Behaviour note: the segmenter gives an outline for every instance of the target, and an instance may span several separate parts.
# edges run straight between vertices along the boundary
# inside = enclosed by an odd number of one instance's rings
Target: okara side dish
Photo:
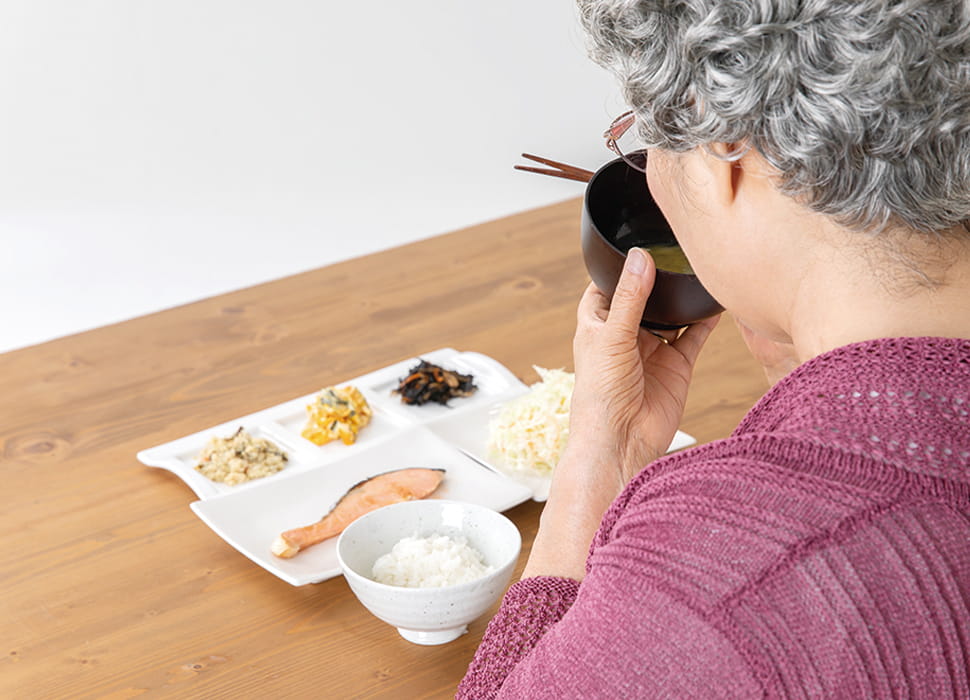
[[[234,485],[273,474],[286,467],[287,457],[286,453],[270,441],[263,438],[254,438],[241,427],[229,438],[212,437],[197,458],[198,463],[195,469],[211,480],[230,485]]]

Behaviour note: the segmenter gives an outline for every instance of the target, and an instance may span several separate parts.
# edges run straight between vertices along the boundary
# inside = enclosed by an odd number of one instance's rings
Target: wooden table
[[[205,526],[188,508],[195,496],[181,480],[166,471],[144,467],[135,458],[136,452],[438,347],[474,350],[493,356],[530,384],[537,379],[531,365],[570,368],[575,305],[587,281],[578,246],[579,201],[571,201],[0,356],[0,481],[4,492],[0,557],[0,698],[266,697],[446,698],[452,695],[484,631],[487,617],[475,622],[460,640],[440,647],[413,646],[362,608],[341,578],[302,587],[291,586],[248,561]],[[699,363],[682,427],[703,442],[726,436],[766,386],[729,320],[718,327]],[[508,512],[525,537],[524,563],[541,507],[530,501]]]

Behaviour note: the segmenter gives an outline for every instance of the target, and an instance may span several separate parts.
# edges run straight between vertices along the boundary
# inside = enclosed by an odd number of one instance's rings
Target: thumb
[[[645,305],[654,284],[656,268],[652,258],[641,248],[630,248],[625,263],[611,302],[607,324],[623,335],[637,336]]]

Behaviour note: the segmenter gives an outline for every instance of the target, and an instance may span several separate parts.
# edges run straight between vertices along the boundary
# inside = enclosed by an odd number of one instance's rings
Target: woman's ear
[[[736,144],[717,142],[706,145],[706,149],[702,149],[704,166],[708,171],[711,198],[720,206],[730,206],[734,204],[744,183],[745,175],[742,160],[728,158],[733,154],[737,154],[740,146]]]

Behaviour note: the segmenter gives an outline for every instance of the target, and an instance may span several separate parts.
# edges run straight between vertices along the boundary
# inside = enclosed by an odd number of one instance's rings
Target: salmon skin
[[[338,535],[352,522],[363,515],[384,506],[405,501],[422,499],[432,494],[444,479],[445,469],[429,468],[408,468],[386,472],[361,481],[350,489],[320,521],[307,526],[286,531],[279,535],[270,550],[278,557],[289,558],[308,547]]]

